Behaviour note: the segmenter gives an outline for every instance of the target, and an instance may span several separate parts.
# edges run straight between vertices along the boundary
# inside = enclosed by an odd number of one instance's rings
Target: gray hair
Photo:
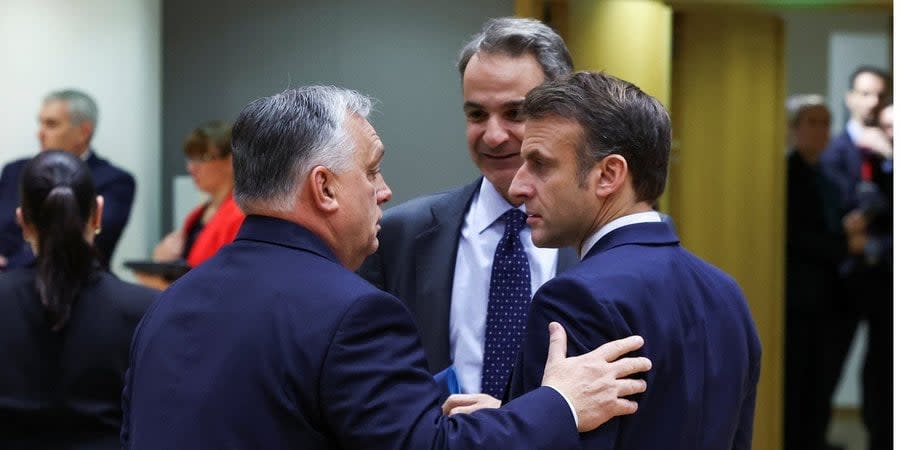
[[[252,101],[240,113],[232,129],[234,180],[234,198],[247,214],[259,208],[277,211],[288,211],[294,207],[296,187],[315,166],[323,166],[337,173],[348,170],[354,151],[353,144],[345,127],[349,116],[356,115],[366,119],[372,108],[372,99],[352,90],[330,86],[306,86]]]
[[[788,123],[791,127],[797,124],[801,114],[814,107],[823,107],[827,109],[827,105],[825,99],[822,95],[814,94],[797,94],[789,97],[785,102]]]
[[[523,18],[505,17],[489,19],[484,25],[481,31],[477,34],[465,45],[460,53],[458,64],[459,74],[463,75],[467,65],[473,55],[479,52],[490,54],[501,54],[513,57],[518,57],[526,53],[532,54],[540,65],[547,80],[552,80],[571,73],[573,69],[572,59],[566,46],[561,37],[548,26],[538,20]]]
[[[44,97],[43,102],[45,104],[52,101],[61,101],[66,103],[70,121],[75,125],[79,125],[84,122],[89,122],[93,125],[92,137],[97,126],[98,116],[98,108],[94,100],[87,94],[81,91],[73,89],[65,89],[51,92]]]

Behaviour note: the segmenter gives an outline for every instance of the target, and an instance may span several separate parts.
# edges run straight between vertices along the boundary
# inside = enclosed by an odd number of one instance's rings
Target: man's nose
[[[502,119],[495,117],[490,117],[487,121],[485,125],[486,128],[483,137],[485,143],[492,148],[498,147],[509,139],[509,132],[505,127]]]

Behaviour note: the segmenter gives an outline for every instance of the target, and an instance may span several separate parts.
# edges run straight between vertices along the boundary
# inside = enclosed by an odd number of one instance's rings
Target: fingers
[[[609,366],[611,371],[615,376],[617,378],[622,378],[640,373],[649,371],[652,367],[652,363],[648,358],[642,357],[633,357],[629,358],[624,358],[611,362]]]
[[[453,409],[458,407],[469,406],[477,402],[480,394],[455,394],[450,396],[449,396],[442,406],[442,412],[446,415],[450,414]]]
[[[566,358],[567,344],[567,337],[564,329],[558,322],[551,322],[549,325],[549,345],[547,359],[545,368]]]
[[[627,353],[638,350],[642,347],[644,342],[642,337],[637,335],[609,342],[590,352],[592,354],[598,352],[605,361],[613,361],[618,359]],[[552,334],[551,336],[551,345],[552,343]],[[564,352],[562,356],[566,356]]]
[[[457,407],[452,409],[447,415],[462,414],[470,414],[483,408],[482,406],[475,404],[477,405],[463,406]]]
[[[637,402],[631,400],[623,399],[617,399],[613,404],[612,408],[610,408],[610,412],[613,416],[617,416],[633,414],[638,411],[638,407]]]
[[[452,395],[442,406],[442,411],[447,415],[462,413],[469,414],[482,409],[493,409],[501,407],[501,401],[487,394],[476,394],[462,395]]]
[[[642,393],[646,391],[647,385],[645,381],[640,379],[623,379],[618,381],[618,397],[624,397],[637,394]]]

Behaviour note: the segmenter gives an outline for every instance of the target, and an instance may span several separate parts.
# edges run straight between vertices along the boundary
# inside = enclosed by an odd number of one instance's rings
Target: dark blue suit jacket
[[[453,280],[461,231],[467,212],[482,182],[481,177],[468,185],[448,191],[419,197],[389,209],[384,213],[379,234],[380,248],[366,260],[358,272],[377,287],[395,295],[407,305],[419,327],[429,368],[433,372],[438,372],[452,364],[450,349],[450,311]],[[557,274],[579,262],[574,249],[564,248],[559,251],[557,258]]]
[[[99,262],[107,268],[113,252],[128,221],[135,193],[135,181],[129,173],[114,166],[92,152],[86,162],[90,169],[96,192],[104,197],[104,209],[101,221],[101,232],[95,239],[94,244],[99,254]],[[21,230],[15,220],[15,209],[20,205],[20,177],[28,159],[21,159],[6,165],[0,174],[0,254],[8,258],[8,269],[27,266],[34,258],[29,246],[22,238]]]
[[[378,289],[338,263],[335,255],[318,237],[296,224],[268,217],[247,216],[236,240],[173,284],[151,308],[136,331],[132,349],[132,365],[125,379],[123,440],[127,449],[361,449],[578,448],[578,435],[566,401],[552,388],[541,388],[500,409],[450,417],[442,416],[438,400],[440,390],[427,369],[425,358],[411,314],[398,299]]]
[[[635,334],[643,336],[646,343],[639,353],[652,361],[653,367],[646,377],[648,390],[637,398],[639,407],[636,414],[613,419],[593,432],[582,435],[583,449],[618,449],[717,450],[750,448],[756,390],[760,367],[760,342],[745,299],[735,282],[724,273],[694,256],[678,245],[678,240],[666,223],[640,223],[613,230],[596,244],[581,263],[542,286],[533,299],[525,340],[509,386],[512,399],[541,382],[547,349],[547,326],[550,321],[559,321],[568,331],[570,355],[583,354],[607,342]]]

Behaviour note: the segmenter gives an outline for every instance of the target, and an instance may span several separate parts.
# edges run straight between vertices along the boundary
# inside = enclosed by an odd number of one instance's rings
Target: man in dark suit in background
[[[529,226],[524,225],[524,214],[510,211],[522,209],[521,200],[510,197],[508,191],[513,175],[522,162],[519,155],[523,131],[519,110],[525,94],[544,81],[568,74],[572,69],[572,61],[564,42],[554,31],[539,21],[519,18],[490,19],[461,51],[458,67],[462,80],[463,110],[466,117],[466,133],[470,156],[484,176],[464,187],[415,199],[386,211],[379,237],[382,246],[365,263],[359,273],[377,286],[397,296],[410,308],[421,331],[429,368],[433,373],[443,370],[452,364],[462,393],[486,392],[496,397],[501,395],[509,375],[525,323],[525,313],[532,294],[543,283],[578,261],[573,249],[539,249],[531,243]],[[503,245],[514,245],[523,277],[515,298],[501,298],[497,293],[509,287],[499,271],[497,253]],[[506,231],[518,238],[504,244]],[[514,312],[504,317],[507,308]]]
[[[555,323],[542,386],[500,409],[469,416],[443,417],[439,404],[440,389],[427,369],[415,323],[403,303],[352,273],[379,245],[380,206],[392,196],[379,170],[385,148],[366,118],[372,102],[352,90],[316,86],[290,90],[249,103],[233,126],[234,195],[247,216],[235,241],[173,284],[148,311],[135,334],[123,398],[125,416],[122,438],[127,449],[431,449],[578,449],[578,431],[589,431],[614,415],[633,412],[637,405],[620,397],[643,391],[644,381],[621,377],[649,369],[649,360],[640,357],[605,362],[640,347],[640,337],[631,337],[581,357],[565,359],[565,332]]]
[[[534,296],[529,313],[525,340],[511,380],[509,395],[514,399],[539,385],[544,372],[541,356],[547,351],[547,324],[556,320],[568,330],[570,354],[580,354],[608,341],[637,333],[644,336],[647,344],[640,353],[653,359],[654,370],[646,375],[648,390],[636,398],[641,408],[634,416],[614,419],[595,431],[582,435],[583,449],[750,449],[756,389],[760,371],[760,342],[745,299],[734,279],[683,249],[674,233],[650,207],[665,188],[671,135],[669,116],[661,104],[634,85],[602,73],[582,72],[544,84],[528,94],[522,107],[525,127],[522,155],[524,163],[511,182],[510,195],[524,202],[535,245],[542,247],[574,246],[580,250],[582,262],[545,284]]]
[[[832,408],[832,396],[840,377],[849,341],[856,327],[853,311],[847,300],[839,274],[840,264],[849,252],[860,252],[864,244],[862,235],[849,240],[843,231],[838,188],[821,172],[820,156],[829,143],[830,115],[824,97],[817,95],[794,95],[786,101],[791,152],[787,159],[787,230],[785,254],[785,276],[784,435],[785,449],[833,450],[838,449],[825,441]]]
[[[135,182],[130,174],[99,157],[89,146],[97,126],[98,110],[95,101],[85,93],[75,90],[63,90],[50,93],[44,99],[39,116],[39,137],[41,151],[52,149],[66,151],[80,157],[88,163],[98,195],[104,196],[104,213],[100,230],[93,243],[99,254],[99,261],[104,267],[108,266],[115,248],[128,221],[135,193]],[[15,219],[15,209],[19,204],[19,179],[23,168],[28,159],[21,159],[5,165],[0,174],[0,270],[26,266],[35,258],[22,236],[21,230]]]
[[[855,251],[844,261],[841,274],[845,282],[849,301],[868,323],[869,335],[863,371],[863,420],[868,431],[870,449],[882,449],[891,447],[893,423],[892,417],[893,277],[892,255],[893,245],[893,174],[892,145],[884,131],[878,127],[878,116],[888,97],[890,85],[888,73],[874,67],[863,66],[853,72],[845,99],[850,118],[843,132],[834,138],[821,157],[822,170],[841,189],[841,209],[846,213],[842,223],[849,240],[861,236],[865,243],[861,251]],[[852,340],[859,315],[846,314],[850,326],[842,326],[846,331],[841,344],[834,349],[845,356]]]

